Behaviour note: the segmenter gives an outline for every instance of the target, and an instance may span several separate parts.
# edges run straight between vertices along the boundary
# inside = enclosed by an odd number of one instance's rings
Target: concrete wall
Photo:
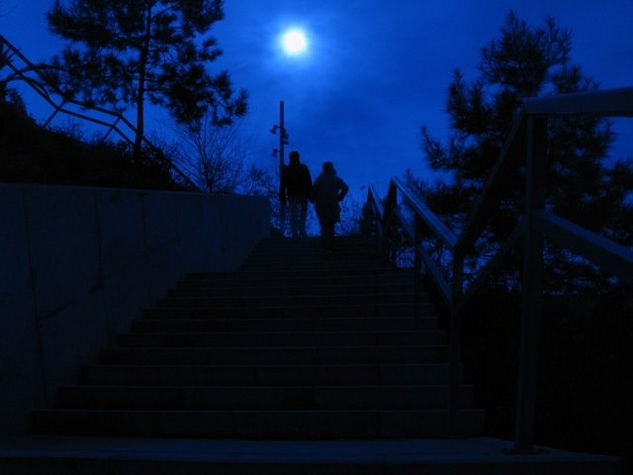
[[[93,362],[98,351],[113,341],[116,332],[127,331],[135,318],[188,272],[235,270],[259,239],[269,234],[269,207],[267,199],[239,196],[58,186],[14,185],[0,184],[0,434],[20,433],[27,430],[31,409],[54,406],[58,386],[74,382],[79,366]]]

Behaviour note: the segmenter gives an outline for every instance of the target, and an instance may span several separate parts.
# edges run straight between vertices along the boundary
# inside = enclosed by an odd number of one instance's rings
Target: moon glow
[[[283,34],[282,41],[282,45],[284,50],[286,54],[291,55],[297,55],[302,53],[306,51],[307,47],[307,40],[304,32],[300,30],[295,29],[293,30],[289,30]]]

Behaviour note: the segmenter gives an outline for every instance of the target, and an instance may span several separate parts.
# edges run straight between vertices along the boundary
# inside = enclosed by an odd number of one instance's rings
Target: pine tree
[[[597,82],[582,73],[580,66],[570,63],[571,32],[561,28],[549,17],[541,27],[532,28],[510,11],[498,38],[482,49],[478,78],[468,83],[460,70],[455,70],[449,89],[447,107],[452,133],[446,145],[433,138],[425,126],[421,131],[423,152],[431,169],[449,171],[452,179],[430,187],[415,180],[410,180],[438,212],[454,223],[462,222],[470,211],[501,151],[523,99],[531,97],[592,90],[598,87]],[[610,121],[590,115],[548,119],[547,156],[547,206],[552,212],[590,229],[620,240],[624,244],[633,245],[633,208],[622,203],[633,188],[633,168],[631,160],[609,163],[606,154],[613,138]],[[513,176],[504,176],[509,191],[490,224],[479,250],[495,245],[513,228],[519,216],[523,214],[522,201],[524,183],[520,167]],[[563,252],[549,248],[550,262],[558,262],[553,267],[559,271],[565,267],[575,267]]]
[[[145,128],[144,121],[146,101],[166,107],[178,123],[190,123],[200,119],[210,110],[217,124],[229,123],[233,117],[246,113],[246,91],[233,92],[229,75],[225,72],[211,75],[206,66],[222,54],[214,38],[206,35],[214,23],[223,18],[222,0],[70,0],[67,7],[57,0],[47,16],[51,31],[70,41],[61,56],[56,56],[47,70],[52,78],[68,96],[77,98],[89,105],[108,105],[122,111],[129,107],[136,108],[136,132],[134,152],[138,158]]]

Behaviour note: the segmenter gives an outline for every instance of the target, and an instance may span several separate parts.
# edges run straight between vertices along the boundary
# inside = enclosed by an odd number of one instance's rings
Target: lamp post
[[[284,107],[284,102],[283,99],[280,103],[279,113],[280,115],[279,124],[274,125],[270,132],[276,136],[277,129],[279,129],[279,149],[274,151],[279,153],[279,188],[280,210],[280,232],[284,235],[285,221],[285,209],[281,201],[283,191],[282,186],[282,177],[284,165],[284,154],[285,145],[289,143],[288,138],[288,134],[285,128]]]
[[[280,103],[280,108],[279,112],[280,116],[279,126],[280,130],[279,139],[279,160],[280,192],[280,197],[282,190],[282,185],[281,180],[284,164],[284,148],[286,141],[286,134],[284,120],[284,103],[283,99]]]

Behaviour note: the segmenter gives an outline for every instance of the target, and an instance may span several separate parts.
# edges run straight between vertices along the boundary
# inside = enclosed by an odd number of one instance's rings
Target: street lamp
[[[283,191],[282,186],[282,177],[284,166],[284,151],[285,145],[289,144],[289,136],[285,128],[284,121],[284,101],[280,101],[280,119],[279,124],[273,125],[269,132],[276,136],[279,129],[279,187],[280,209],[280,231],[283,236],[285,224],[285,210],[281,200]],[[273,153],[277,152],[276,148]]]

